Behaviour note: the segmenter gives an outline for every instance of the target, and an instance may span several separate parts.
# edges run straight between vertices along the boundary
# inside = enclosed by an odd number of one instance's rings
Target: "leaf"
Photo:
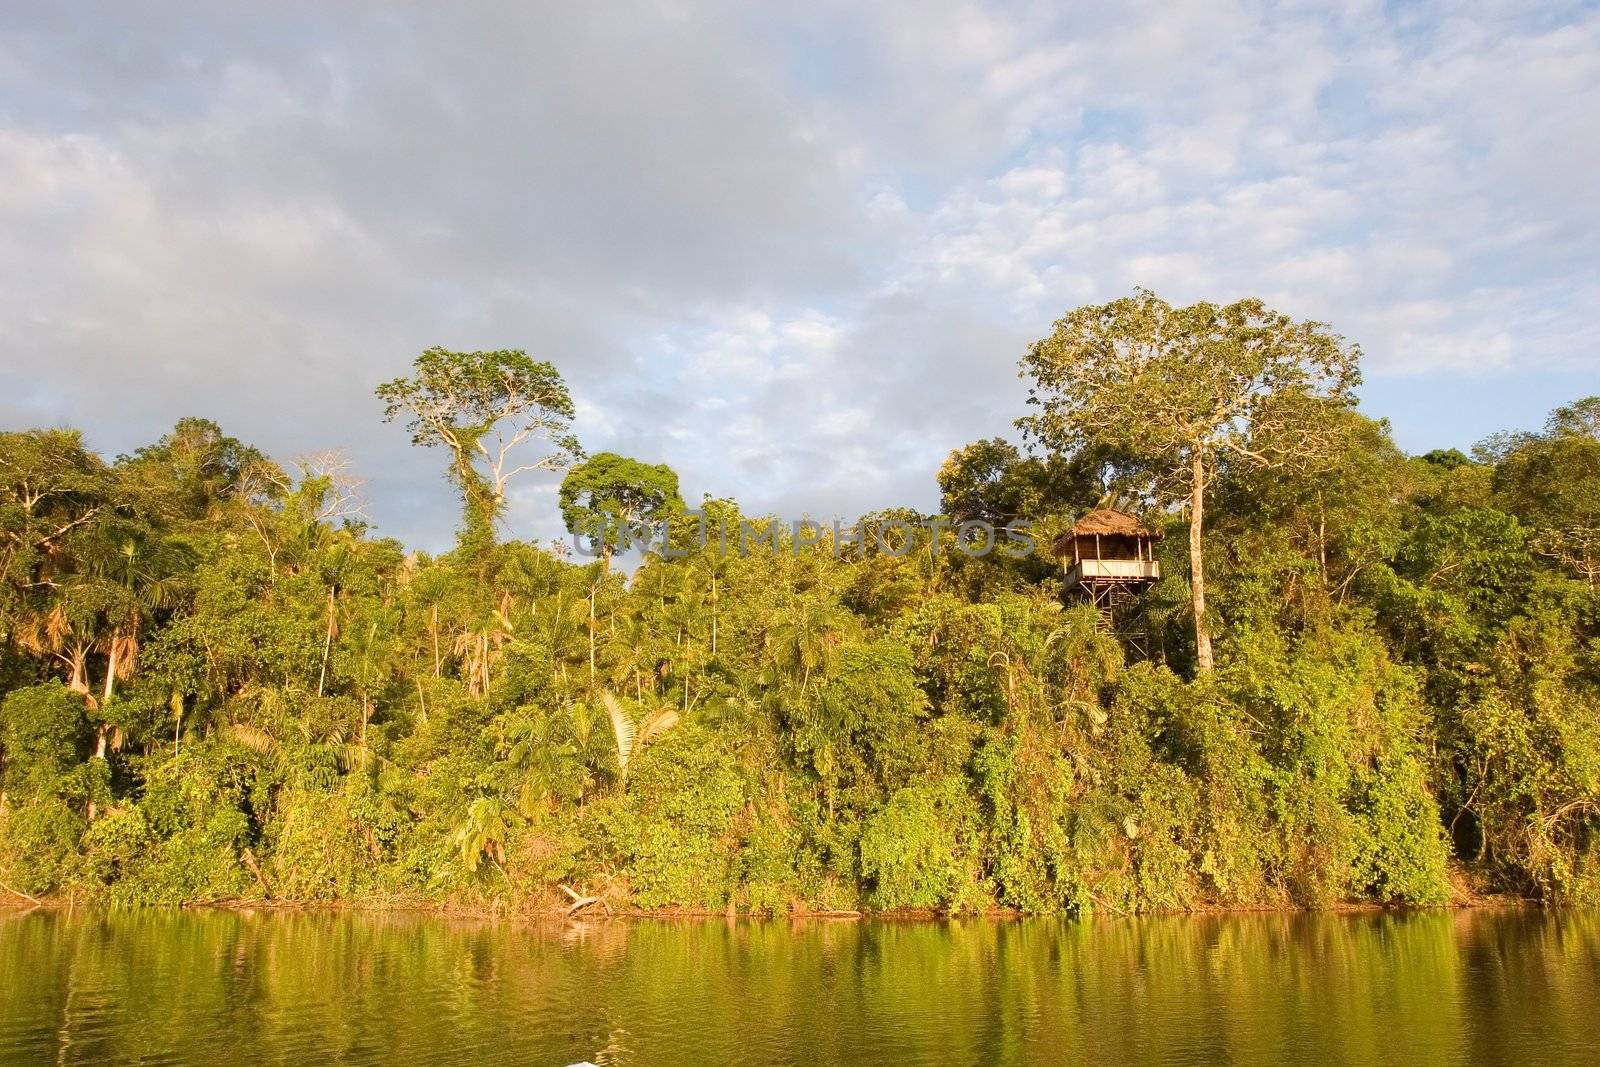
[[[647,717],[640,726],[636,741],[638,748],[642,747],[677,725],[681,717],[677,710],[670,708],[664,708]]]
[[[623,780],[626,780],[628,762],[633,752],[636,738],[636,728],[620,702],[615,695],[609,692],[602,692],[601,697],[609,716],[614,736],[619,767]]]
[[[261,754],[271,753],[278,748],[277,740],[261,729],[246,723],[235,723],[228,727],[228,736],[242,747]]]

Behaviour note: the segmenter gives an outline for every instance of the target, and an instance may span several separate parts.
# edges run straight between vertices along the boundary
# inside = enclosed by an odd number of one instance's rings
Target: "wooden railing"
[[[1081,560],[1067,569],[1066,582],[1071,585],[1087,580],[1144,582],[1158,580],[1161,575],[1159,562],[1151,560],[1138,560],[1112,559],[1096,560]]]

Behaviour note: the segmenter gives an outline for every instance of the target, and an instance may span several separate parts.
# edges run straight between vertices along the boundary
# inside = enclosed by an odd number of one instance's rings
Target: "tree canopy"
[[[582,451],[570,427],[575,407],[562,377],[552,364],[533,360],[520,350],[455,352],[434,346],[415,359],[412,378],[398,378],[377,387],[377,396],[385,402],[385,421],[404,416],[414,445],[446,447],[452,455],[450,473],[464,497],[466,534],[477,541],[492,536],[493,524],[504,508],[509,481],[526,471],[560,471],[581,457]],[[542,444],[546,451],[530,459],[517,450],[528,444]]]
[[[1142,466],[1164,497],[1187,498],[1190,517],[1190,578],[1197,657],[1201,671],[1212,670],[1213,656],[1205,599],[1203,532],[1206,489],[1222,464],[1231,462],[1262,467],[1292,466],[1306,473],[1324,468],[1333,454],[1338,412],[1353,403],[1353,389],[1359,382],[1359,353],[1321,323],[1295,321],[1251,298],[1223,306],[1203,302],[1177,309],[1143,289],[1131,297],[1077,309],[1057,322],[1051,334],[1033,345],[1023,360],[1024,372],[1033,379],[1027,402],[1039,409],[1017,421],[1029,438],[1060,452],[1094,445],[1118,451]]]
[[[1593,398],[1562,407],[1543,428],[1415,457],[1345,401],[1355,353],[1325,330],[1246,305],[1170,309],[1143,295],[1071,315],[1027,357],[1037,380],[1027,453],[1000,439],[957,448],[938,475],[946,524],[901,508],[873,511],[862,523],[904,522],[906,552],[801,542],[781,520],[707,498],[706,521],[767,531],[769,550],[744,553],[694,539],[670,469],[603,453],[570,472],[561,503],[568,523],[664,516],[674,551],[646,551],[632,572],[492,535],[435,558],[379,536],[354,501],[353,472],[326,456],[276,464],[212,424],[188,419],[151,447],[108,463],[71,430],[0,433],[0,891],[126,905],[236,900],[402,904],[561,913],[575,906],[776,914],[872,908],[1067,913],[1444,903],[1506,894],[1555,902],[1600,901],[1600,603],[1582,538],[1598,497]],[[492,462],[517,434],[550,468],[574,459],[570,402],[555,370],[515,353],[434,353],[381,391],[424,446],[444,446],[481,523],[522,461]],[[1204,539],[1212,670],[1205,670],[1183,537],[1156,540],[1163,577],[1127,608],[1142,640],[1122,640],[1093,605],[1066,598],[1053,561],[949,552],[949,517],[1022,518],[1060,530],[1111,496],[1160,532]],[[1144,417],[1184,421],[1187,431],[1141,429]]]
[[[667,465],[653,465],[609,452],[596,454],[570,470],[561,484],[559,495],[560,508],[566,527],[576,537],[584,537],[594,544],[608,562],[620,544],[653,540],[642,528],[656,524],[683,507],[676,473]]]

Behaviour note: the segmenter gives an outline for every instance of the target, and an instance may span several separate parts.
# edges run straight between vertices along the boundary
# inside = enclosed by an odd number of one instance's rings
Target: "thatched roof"
[[[1083,536],[1127,536],[1148,538],[1153,540],[1162,538],[1163,534],[1144,525],[1134,516],[1111,509],[1102,508],[1089,511],[1069,530],[1058,536],[1052,544],[1053,553],[1058,556],[1066,556],[1073,553],[1073,539]]]
[[[1158,539],[1162,534],[1145,526],[1135,517],[1126,513],[1106,508],[1091,510],[1075,523],[1071,530],[1072,536],[1113,535],[1136,536]]]

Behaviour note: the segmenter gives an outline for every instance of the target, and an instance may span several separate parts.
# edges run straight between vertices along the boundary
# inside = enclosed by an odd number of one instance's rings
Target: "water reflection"
[[[1594,1063],[1600,1039],[1600,917],[1593,913],[1490,912],[998,922],[608,922],[562,925],[463,922],[416,916],[144,912],[86,915],[0,913],[0,1061],[23,1063],[395,1062],[560,1065],[586,1059],[602,1064],[1337,1064]]]

